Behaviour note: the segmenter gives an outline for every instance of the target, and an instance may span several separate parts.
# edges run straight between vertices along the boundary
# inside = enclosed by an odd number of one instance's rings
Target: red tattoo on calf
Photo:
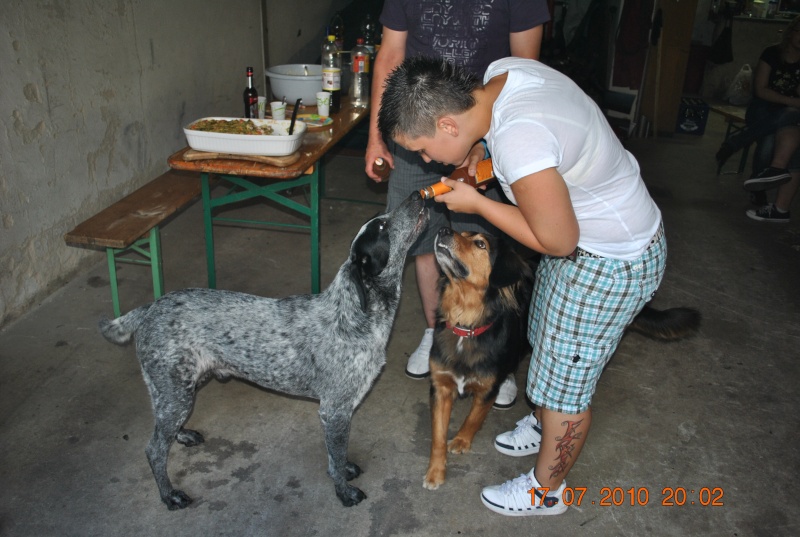
[[[552,471],[550,477],[551,479],[563,473],[566,469],[572,457],[572,452],[575,450],[574,441],[583,437],[583,432],[576,432],[583,420],[576,421],[566,421],[561,424],[567,426],[567,430],[563,437],[556,437],[558,442],[556,447],[558,454],[555,465],[547,467]]]

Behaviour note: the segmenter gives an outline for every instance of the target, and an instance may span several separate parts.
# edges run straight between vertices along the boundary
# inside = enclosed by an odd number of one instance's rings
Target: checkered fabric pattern
[[[544,256],[537,271],[534,295],[530,308],[528,336],[533,348],[528,377],[527,393],[534,404],[559,412],[573,414],[585,411],[589,405],[604,367],[614,353],[626,327],[656,291],[663,277],[667,254],[666,241],[661,226],[649,247],[638,260],[626,261],[603,258],[579,257],[574,261],[568,259]]]
[[[442,176],[448,176],[453,170],[454,166],[446,166],[435,162],[425,163],[417,153],[409,151],[391,141],[388,147],[392,153],[395,167],[391,172],[387,197],[387,210],[391,210],[402,203],[412,191],[419,190],[439,181]],[[434,238],[441,227],[451,227],[458,232],[471,231],[489,233],[499,237],[502,233],[478,215],[451,213],[443,203],[427,202],[430,209],[430,221],[409,252],[409,257],[433,252]],[[506,200],[498,184],[493,184],[486,191],[486,196],[496,201]]]

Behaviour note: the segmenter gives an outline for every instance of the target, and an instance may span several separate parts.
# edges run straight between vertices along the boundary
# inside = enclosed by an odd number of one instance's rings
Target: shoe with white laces
[[[517,457],[535,454],[539,452],[542,439],[542,432],[541,425],[532,412],[517,422],[517,426],[514,430],[499,434],[496,438],[494,444],[496,449],[500,452],[504,454]]]
[[[410,355],[405,372],[408,377],[415,379],[422,379],[427,377],[430,373],[429,359],[431,350],[433,343],[433,338],[434,330],[431,328],[426,329],[419,345],[415,351]]]
[[[764,222],[777,223],[790,223],[790,212],[788,211],[784,212],[777,209],[774,204],[770,203],[757,210],[747,210],[746,215],[751,219]]]
[[[507,410],[515,405],[517,394],[517,388],[514,375],[512,374],[507,376],[507,377],[501,385],[498,394],[492,408],[499,410]]]
[[[569,507],[563,503],[563,496],[566,485],[565,481],[554,491],[547,491],[541,487],[534,475],[533,469],[527,474],[523,474],[500,485],[486,487],[482,490],[481,499],[484,505],[491,510],[497,513],[509,516],[557,515],[565,512]]]

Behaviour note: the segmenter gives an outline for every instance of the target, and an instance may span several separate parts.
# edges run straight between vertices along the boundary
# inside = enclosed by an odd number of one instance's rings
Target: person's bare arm
[[[516,57],[532,59],[539,59],[543,34],[543,26],[541,25],[521,32],[510,33],[509,36],[511,55]]]
[[[756,68],[753,84],[755,96],[766,101],[791,107],[800,108],[800,97],[792,97],[783,95],[768,87],[769,77],[772,68],[765,62],[759,61]]]
[[[434,198],[438,202],[444,202],[451,211],[480,215],[517,241],[530,248],[547,255],[562,256],[568,255],[574,251],[579,239],[579,228],[566,184],[561,176],[555,168],[549,168],[520,179],[510,186],[519,206],[508,205],[489,199],[470,186],[447,179],[442,180],[454,190]]]
[[[381,47],[376,57],[373,69],[373,78],[370,105],[369,132],[365,158],[365,170],[368,176],[376,182],[380,182],[381,178],[372,172],[372,165],[376,158],[381,158],[393,168],[393,159],[380,134],[377,121],[378,113],[384,88],[385,78],[405,59],[405,51],[407,32],[399,32],[384,27],[382,37]]]

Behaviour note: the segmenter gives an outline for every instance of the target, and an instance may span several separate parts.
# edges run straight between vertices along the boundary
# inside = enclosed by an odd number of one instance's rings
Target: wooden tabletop
[[[314,128],[307,131],[298,150],[300,157],[296,162],[282,167],[260,162],[236,159],[184,160],[183,155],[191,149],[187,147],[175,153],[168,158],[168,164],[172,169],[219,174],[261,177],[277,179],[293,179],[303,174],[312,167],[340,140],[362,120],[369,115],[369,109],[352,107],[347,100],[343,98],[341,110],[337,113],[331,115],[334,123],[323,128]]]

